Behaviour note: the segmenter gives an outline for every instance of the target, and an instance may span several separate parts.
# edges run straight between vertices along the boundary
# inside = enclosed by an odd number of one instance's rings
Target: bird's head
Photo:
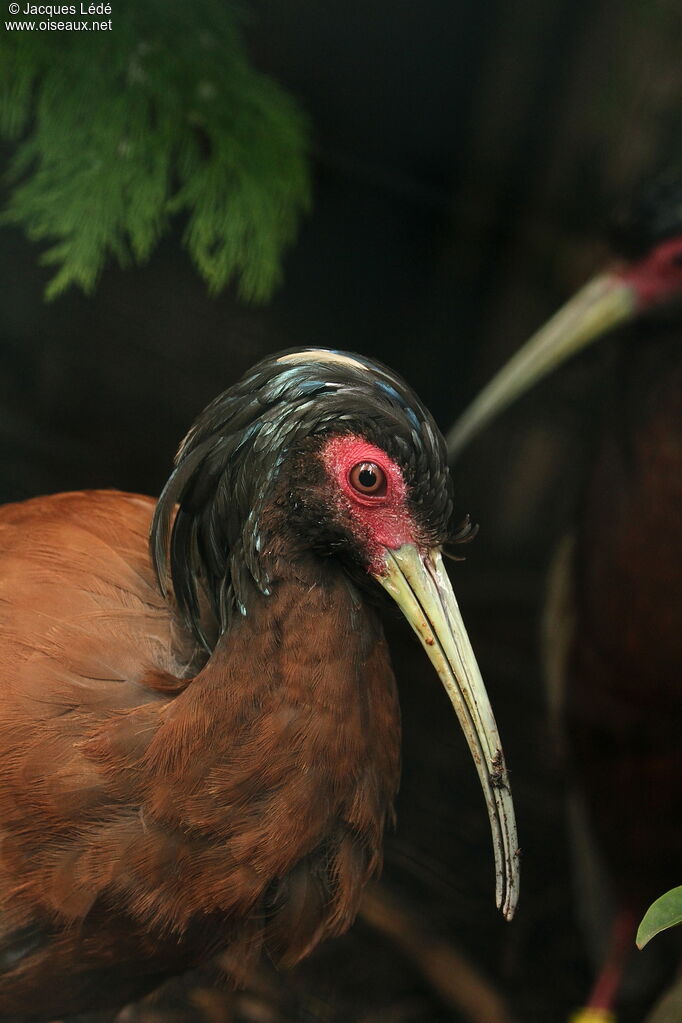
[[[335,556],[353,573],[381,576],[388,552],[410,543],[423,553],[446,543],[450,537],[453,501],[443,439],[427,409],[405,383],[387,368],[361,356],[318,349],[302,349],[265,358],[203,411],[180,446],[174,471],[159,500],[153,531],[153,555],[161,583],[165,590],[170,575],[179,605],[195,632],[199,627],[199,593],[204,593],[223,631],[234,609],[246,614],[257,593],[267,596],[270,588],[269,562],[274,552],[294,561],[298,555]]]
[[[509,405],[571,356],[617,327],[641,315],[682,302],[682,167],[672,167],[645,184],[616,214],[610,232],[618,260],[609,268],[591,279],[542,327],[517,351],[463,412],[448,434],[448,447],[451,462],[481,430]]]
[[[638,190],[614,215],[610,233],[614,248],[624,262],[613,269],[614,277],[632,291],[635,311],[647,311],[682,299],[682,167],[669,167]]]
[[[417,633],[451,698],[475,760],[489,810],[496,855],[498,903],[510,917],[517,898],[518,866],[514,815],[499,737],[487,696],[441,557],[442,546],[459,535],[452,525],[453,501],[445,444],[429,412],[405,383],[388,368],[363,356],[319,349],[288,351],[262,361],[206,408],[181,444],[175,468],[159,500],[152,529],[152,554],[163,591],[172,583],[176,601],[196,635],[209,647],[201,623],[202,596],[208,602],[221,632],[226,630],[235,611],[247,615],[271,595],[273,558],[333,559],[363,587],[388,591]]]

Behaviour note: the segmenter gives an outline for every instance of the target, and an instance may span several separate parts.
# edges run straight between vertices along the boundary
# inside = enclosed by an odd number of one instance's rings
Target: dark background
[[[0,229],[0,499],[8,501],[57,490],[105,485],[156,494],[166,478],[177,443],[201,407],[263,354],[294,344],[328,345],[376,355],[408,378],[445,429],[488,376],[605,258],[604,228],[613,205],[647,174],[682,155],[682,14],[677,0],[506,0],[364,1],[333,5],[316,0],[251,0],[245,28],[253,61],[292,90],[313,118],[315,204],[286,260],[284,284],[267,308],[245,307],[229,292],[211,300],[180,247],[180,230],[165,239],[146,267],[132,270],[107,269],[93,298],[73,292],[48,305],[41,298],[48,275],[38,264],[40,251],[14,229]],[[560,777],[547,734],[536,638],[547,564],[577,501],[596,416],[617,338],[565,367],[478,439],[454,470],[459,504],[481,524],[480,536],[452,575],[493,702],[510,763],[524,855],[522,900],[518,918],[508,926],[494,912],[492,859],[484,807],[454,716],[410,638],[392,621],[404,710],[405,757],[398,830],[387,846],[386,883],[431,931],[458,946],[490,979],[520,1023],[555,1023],[584,998],[591,974],[573,909]],[[271,1019],[429,1021],[464,1019],[438,1001],[408,959],[361,923],[349,938],[330,944],[297,974],[271,981]]]

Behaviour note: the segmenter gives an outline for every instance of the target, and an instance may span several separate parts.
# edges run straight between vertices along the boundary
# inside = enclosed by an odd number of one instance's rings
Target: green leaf
[[[647,911],[639,926],[636,938],[637,948],[642,949],[657,933],[682,923],[682,885],[667,892],[654,902]]]
[[[183,217],[184,246],[212,293],[236,279],[242,296],[255,301],[267,299],[280,279],[282,256],[310,202],[307,120],[284,90],[250,66],[237,28],[234,5],[226,0],[198,0],[192,5],[170,5],[164,0],[146,0],[119,9],[112,32],[80,34],[63,32],[56,41],[50,33],[6,32],[0,39],[0,134],[17,141],[8,176],[13,189],[0,221],[21,226],[30,239],[48,244],[41,261],[57,268],[45,294],[53,298],[74,284],[90,293],[111,257],[123,265],[146,260],[175,215]]]

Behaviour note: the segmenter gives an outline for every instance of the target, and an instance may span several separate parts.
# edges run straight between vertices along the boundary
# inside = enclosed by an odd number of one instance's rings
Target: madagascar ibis
[[[634,931],[648,904],[682,879],[682,547],[682,332],[679,303],[682,298],[682,174],[669,171],[644,188],[621,213],[613,232],[626,257],[589,282],[511,358],[457,421],[448,437],[451,459],[496,415],[569,355],[626,321],[636,320],[629,335],[622,337],[619,362],[612,378],[575,528],[562,543],[553,568],[546,619],[548,624],[546,657],[552,701],[563,726],[572,776],[578,784],[580,818],[587,814],[592,840],[608,870],[617,908],[590,1003],[591,1019],[605,1019],[618,1002],[624,964],[634,951]]]
[[[488,807],[495,851],[498,906],[511,918],[518,894],[517,843],[513,807],[497,728],[440,552],[456,534],[445,444],[429,412],[402,380],[387,368],[360,355],[306,348],[266,358],[202,411],[180,446],[174,470],[159,499],[111,491],[65,493],[5,506],[0,511],[0,648],[5,680],[0,695],[0,1019],[40,1019],[122,1004],[217,951],[239,980],[263,949],[278,963],[293,964],[326,938],[350,927],[366,882],[381,869],[383,829],[391,821],[399,774],[399,713],[392,669],[377,610],[383,592],[393,597],[412,626],[448,692],[473,755]]]

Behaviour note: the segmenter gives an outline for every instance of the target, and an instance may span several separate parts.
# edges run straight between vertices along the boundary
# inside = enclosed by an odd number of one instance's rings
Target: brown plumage
[[[396,377],[356,358],[302,352],[264,363],[250,379],[213,404],[186,441],[153,524],[154,500],[117,492],[82,492],[35,499],[0,509],[0,657],[4,674],[0,702],[0,1018],[46,1018],[127,1002],[169,976],[220,950],[238,982],[263,950],[283,966],[293,964],[325,937],[343,932],[355,917],[364,885],[380,869],[382,839],[398,785],[400,728],[394,679],[375,603],[366,598],[379,579],[399,577],[383,563],[400,556],[412,534],[426,565],[432,545],[446,539],[451,507],[443,444],[424,409]],[[410,399],[409,426],[425,509],[409,508],[412,449],[393,457],[375,445],[389,417],[397,444],[398,402]],[[357,411],[343,427],[311,422],[310,395],[316,385],[338,399],[350,376]],[[159,584],[147,542],[152,527],[156,560],[165,557],[176,499],[180,506],[172,532],[173,586],[190,597],[180,603]],[[252,456],[215,456],[226,442],[244,455],[245,434],[255,439]],[[258,497],[259,516],[238,511],[251,485]],[[357,405],[363,385],[372,418],[363,422]],[[305,399],[293,440],[296,394]],[[396,391],[381,405],[388,378]],[[225,580],[213,570],[221,558]],[[376,376],[385,388],[375,398]],[[198,465],[196,450],[211,463]],[[343,440],[330,447],[329,433]]]

